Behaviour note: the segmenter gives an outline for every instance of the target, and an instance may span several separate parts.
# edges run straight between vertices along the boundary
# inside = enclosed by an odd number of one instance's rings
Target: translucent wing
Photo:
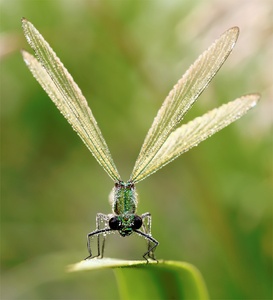
[[[149,175],[146,168],[152,171],[149,164],[156,155],[170,134],[181,121],[183,117],[191,107],[198,97],[206,87],[222,65],[232,50],[236,42],[240,30],[236,27],[233,27],[220,36],[221,37],[217,40],[195,61],[178,82],[171,91],[161,106],[145,139],[136,162],[130,179],[136,183]],[[142,176],[144,172],[146,175]]]
[[[258,94],[250,94],[237,99],[209,112],[200,117],[198,117],[173,131],[160,149],[144,171],[137,177],[137,181],[142,180],[162,167],[170,162],[183,153],[187,151],[212,135],[235,121],[246,113],[250,109],[256,105],[260,97]]]
[[[81,91],[58,57],[34,26],[26,19],[22,19],[22,25],[26,39],[37,56],[38,60],[25,51],[22,51],[23,58],[31,72],[55,104],[77,133],[99,163],[113,180],[118,180],[120,177],[112,158],[108,148],[95,119]]]

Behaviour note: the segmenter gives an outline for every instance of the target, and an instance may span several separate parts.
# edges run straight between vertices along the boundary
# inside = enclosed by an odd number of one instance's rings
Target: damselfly
[[[97,257],[103,257],[106,233],[117,232],[123,237],[131,235],[133,231],[147,240],[147,250],[143,256],[148,262],[148,258],[155,259],[154,252],[159,243],[151,234],[151,213],[136,215],[137,203],[136,184],[176,158],[220,130],[241,117],[259,101],[259,94],[249,94],[214,109],[182,126],[177,126],[223,64],[233,49],[239,34],[239,29],[235,27],[231,28],[225,32],[204,52],[199,56],[169,93],[158,112],[147,134],[129,180],[126,182],[122,181],[112,158],[110,152],[93,115],[81,91],[56,54],[33,25],[27,19],[22,19],[22,26],[27,41],[36,54],[37,59],[27,52],[22,50],[23,59],[33,75],[77,133],[98,162],[114,182],[114,187],[110,194],[112,206],[112,214],[107,214],[98,213],[96,217],[96,230],[87,234],[87,246],[89,254],[88,258],[93,257],[90,244],[90,238],[97,236]],[[102,244],[99,238],[102,234]]]

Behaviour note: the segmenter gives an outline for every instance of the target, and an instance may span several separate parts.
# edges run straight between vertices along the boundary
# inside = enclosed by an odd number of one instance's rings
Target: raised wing
[[[115,181],[121,179],[112,158],[109,150],[95,119],[81,91],[65,67],[52,49],[33,25],[25,19],[22,19],[22,25],[26,39],[38,58],[38,60],[26,51],[21,51],[26,64],[36,79],[49,96],[54,103],[80,137],[90,151],[109,176]]]
[[[173,131],[144,171],[137,177],[137,181],[140,181],[156,171],[193,147],[197,146],[198,144],[238,119],[242,116],[247,113],[247,111],[256,105],[260,97],[258,94],[250,94],[223,105],[221,107],[214,109],[200,117],[198,117]]]
[[[130,180],[137,182],[145,178],[150,174],[147,170],[154,172],[149,166],[150,162],[153,165],[152,161],[164,143],[183,118],[184,116],[194,103],[198,97],[206,87],[222,65],[232,50],[236,42],[239,32],[239,27],[233,27],[224,33],[194,62],[174,87],[169,94],[163,103],[156,116],[151,127],[148,132],[143,144],[131,175]]]

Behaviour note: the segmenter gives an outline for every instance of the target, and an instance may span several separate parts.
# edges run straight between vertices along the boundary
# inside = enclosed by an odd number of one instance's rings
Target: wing
[[[206,87],[222,65],[232,50],[236,42],[239,32],[239,27],[233,27],[224,33],[194,62],[174,87],[169,94],[161,106],[145,139],[136,162],[132,173],[130,179],[136,183],[149,175],[145,168],[151,170],[149,165],[171,133],[180,122],[202,92]],[[142,176],[144,172],[146,175]]]
[[[120,177],[112,158],[109,150],[95,119],[81,91],[56,54],[33,25],[25,19],[22,19],[22,25],[26,39],[38,58],[38,60],[26,51],[21,51],[26,64],[36,79],[57,107],[80,137],[90,151],[99,163],[113,180],[119,180]]]
[[[142,180],[173,160],[182,154],[214,134],[238,119],[242,116],[247,113],[247,111],[256,105],[260,97],[258,94],[250,94],[237,99],[209,112],[200,117],[198,117],[173,131],[160,149],[146,168],[137,179],[137,181]]]

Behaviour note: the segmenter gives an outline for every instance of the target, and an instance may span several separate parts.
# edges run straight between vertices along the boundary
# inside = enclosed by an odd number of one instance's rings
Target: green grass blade
[[[116,277],[121,299],[143,299],[200,299],[204,300],[208,299],[208,293],[202,277],[199,271],[192,265],[188,263],[175,261],[166,261],[160,260],[158,263],[153,261],[148,264],[144,261],[131,261],[108,259],[95,259],[84,261],[74,265],[69,266],[69,271],[75,271],[92,270],[109,268],[113,268]]]

